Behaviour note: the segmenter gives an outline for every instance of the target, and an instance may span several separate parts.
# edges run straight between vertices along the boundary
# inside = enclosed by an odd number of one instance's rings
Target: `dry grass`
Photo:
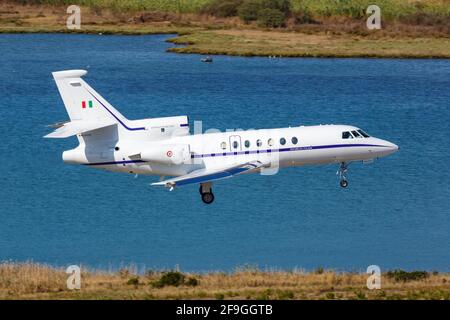
[[[43,265],[28,263],[2,263],[0,267],[0,299],[445,299],[450,300],[450,274],[430,274],[428,278],[417,281],[397,282],[383,274],[381,290],[367,290],[366,285],[367,274],[353,273],[338,273],[331,271],[306,273],[301,271],[263,271],[245,268],[239,269],[232,273],[213,272],[204,274],[185,274],[186,278],[196,278],[199,284],[195,286],[186,285],[157,287],[153,285],[161,276],[162,272],[151,272],[144,275],[135,275],[125,270],[112,273],[82,269],[82,290],[69,291],[66,287],[67,274],[62,270]]]

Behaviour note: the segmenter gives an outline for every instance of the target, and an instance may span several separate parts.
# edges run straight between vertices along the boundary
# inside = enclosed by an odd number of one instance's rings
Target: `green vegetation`
[[[247,23],[254,21],[258,21],[258,25],[264,27],[280,27],[284,25],[285,20],[291,13],[291,4],[289,0],[244,0],[239,4],[238,2],[237,12],[240,19]]]
[[[432,15],[450,17],[450,6],[447,0],[442,0],[409,1],[401,0],[379,0],[375,1],[371,0],[291,0],[292,6],[294,12],[305,7],[315,15],[320,16],[344,16],[354,18],[360,18],[366,15],[365,11],[368,6],[374,4],[378,5],[382,11],[382,17],[389,20],[403,18],[416,13],[421,12]]]
[[[203,12],[215,15],[219,17],[228,17],[237,15],[237,8],[245,2],[262,7],[276,9],[285,13],[290,12],[294,13],[308,11],[311,15],[320,17],[343,16],[358,19],[366,16],[366,8],[375,2],[371,0],[221,0],[100,0],[9,0],[18,4],[61,5],[68,5],[73,4],[102,9],[110,9],[116,11],[160,11],[178,13],[199,13]],[[429,16],[433,16],[450,17],[450,6],[447,0],[432,0],[416,1],[394,0],[377,0],[376,3],[382,10],[382,17],[389,20],[406,18],[417,15],[419,13]]]
[[[415,271],[409,272],[402,270],[394,270],[392,271],[388,271],[386,274],[387,277],[394,280],[398,282],[402,281],[403,282],[412,281],[423,280],[429,277],[429,276],[428,272],[424,271]]]
[[[130,278],[127,282],[128,285],[135,285],[135,286],[139,285],[139,278],[138,276],[134,276]]]
[[[199,285],[199,281],[197,278],[193,277],[188,277],[186,280],[186,276],[182,273],[177,271],[167,271],[169,272],[164,272],[160,278],[158,280],[151,282],[151,285],[156,288],[162,288],[166,286],[172,286],[176,287],[184,285],[185,286],[189,286],[194,287]]]
[[[184,284],[185,277],[182,273],[175,271],[164,272],[160,279],[152,283],[153,287],[161,288],[165,286],[173,286],[177,287],[183,284]]]
[[[259,27],[265,27],[274,28],[283,26],[285,17],[283,13],[279,10],[277,9],[265,8],[258,11],[258,19],[257,19]]]
[[[11,0],[14,2],[24,5],[34,4],[55,6],[60,5],[68,6],[73,4],[83,6],[100,9],[109,9],[116,12],[143,11],[159,11],[179,13],[195,13],[200,11],[205,5],[212,0]]]

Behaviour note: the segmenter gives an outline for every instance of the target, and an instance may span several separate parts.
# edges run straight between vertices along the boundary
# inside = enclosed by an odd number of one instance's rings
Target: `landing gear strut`
[[[212,187],[211,189],[212,184],[210,182],[208,183],[201,183],[200,186],[199,191],[201,195],[202,201],[206,204],[211,204],[214,200],[214,195],[212,192]]]
[[[340,181],[340,185],[342,188],[346,188],[348,186],[347,175],[348,167],[348,163],[342,162],[340,166],[338,172],[337,170],[337,175],[339,175]]]

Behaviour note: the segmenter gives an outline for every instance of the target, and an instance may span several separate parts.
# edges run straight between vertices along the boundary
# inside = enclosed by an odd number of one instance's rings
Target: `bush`
[[[286,17],[291,13],[291,4],[289,0],[243,0],[242,4],[239,7],[237,12],[239,17],[245,22],[248,23],[251,21],[259,20],[259,16],[262,15],[265,17],[270,16],[275,16],[271,19],[279,20],[280,12],[283,17],[283,22]],[[268,9],[272,10],[270,14]],[[264,23],[261,24],[265,26]]]
[[[258,11],[262,9],[262,1],[260,0],[246,0],[239,6],[238,11],[238,17],[246,23],[257,20],[258,16]]]
[[[280,11],[286,16],[291,13],[291,2],[288,0],[260,0],[263,9],[264,8],[275,9]]]
[[[153,285],[154,287],[161,288],[165,286],[173,286],[177,287],[183,284],[184,284],[184,280],[185,278],[184,274],[181,273],[177,271],[164,272],[160,279],[154,282]]]
[[[215,0],[210,3],[206,4],[202,9],[201,12],[213,15],[217,17],[228,17],[237,16],[238,12],[238,7],[242,4],[244,0]]]
[[[387,277],[394,280],[395,281],[400,282],[400,281],[404,282],[411,281],[416,281],[425,279],[429,277],[429,274],[425,271],[415,271],[409,272],[402,270],[395,270],[391,271],[388,271],[386,274]]]
[[[185,283],[185,285],[190,286],[197,286],[199,284],[199,280],[193,277],[190,277]]]
[[[127,285],[135,285],[135,286],[139,285],[139,277],[135,276],[136,277],[132,277],[127,281]]]
[[[280,10],[276,9],[265,8],[258,11],[258,25],[262,27],[272,27],[270,28],[280,27],[284,25],[284,21],[285,17],[283,13]]]
[[[294,21],[297,24],[315,24],[318,22],[317,21],[313,19],[313,17],[311,13],[308,9],[304,8],[303,8],[299,10],[298,10],[293,13]]]

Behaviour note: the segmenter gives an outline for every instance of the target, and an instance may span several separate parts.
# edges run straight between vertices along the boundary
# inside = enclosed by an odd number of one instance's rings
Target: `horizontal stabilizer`
[[[64,124],[60,127],[48,135],[44,136],[44,138],[65,138],[87,132],[99,129],[113,125],[115,125],[117,122],[112,119],[101,119],[103,120],[93,121],[75,120]]]
[[[188,174],[163,181],[154,183],[151,185],[160,185],[172,188],[176,186],[198,183],[210,182],[211,181],[218,180],[230,177],[247,172],[255,171],[259,169],[265,165],[259,161],[253,161],[244,163],[231,165],[229,166],[211,169],[206,168],[192,171]]]

